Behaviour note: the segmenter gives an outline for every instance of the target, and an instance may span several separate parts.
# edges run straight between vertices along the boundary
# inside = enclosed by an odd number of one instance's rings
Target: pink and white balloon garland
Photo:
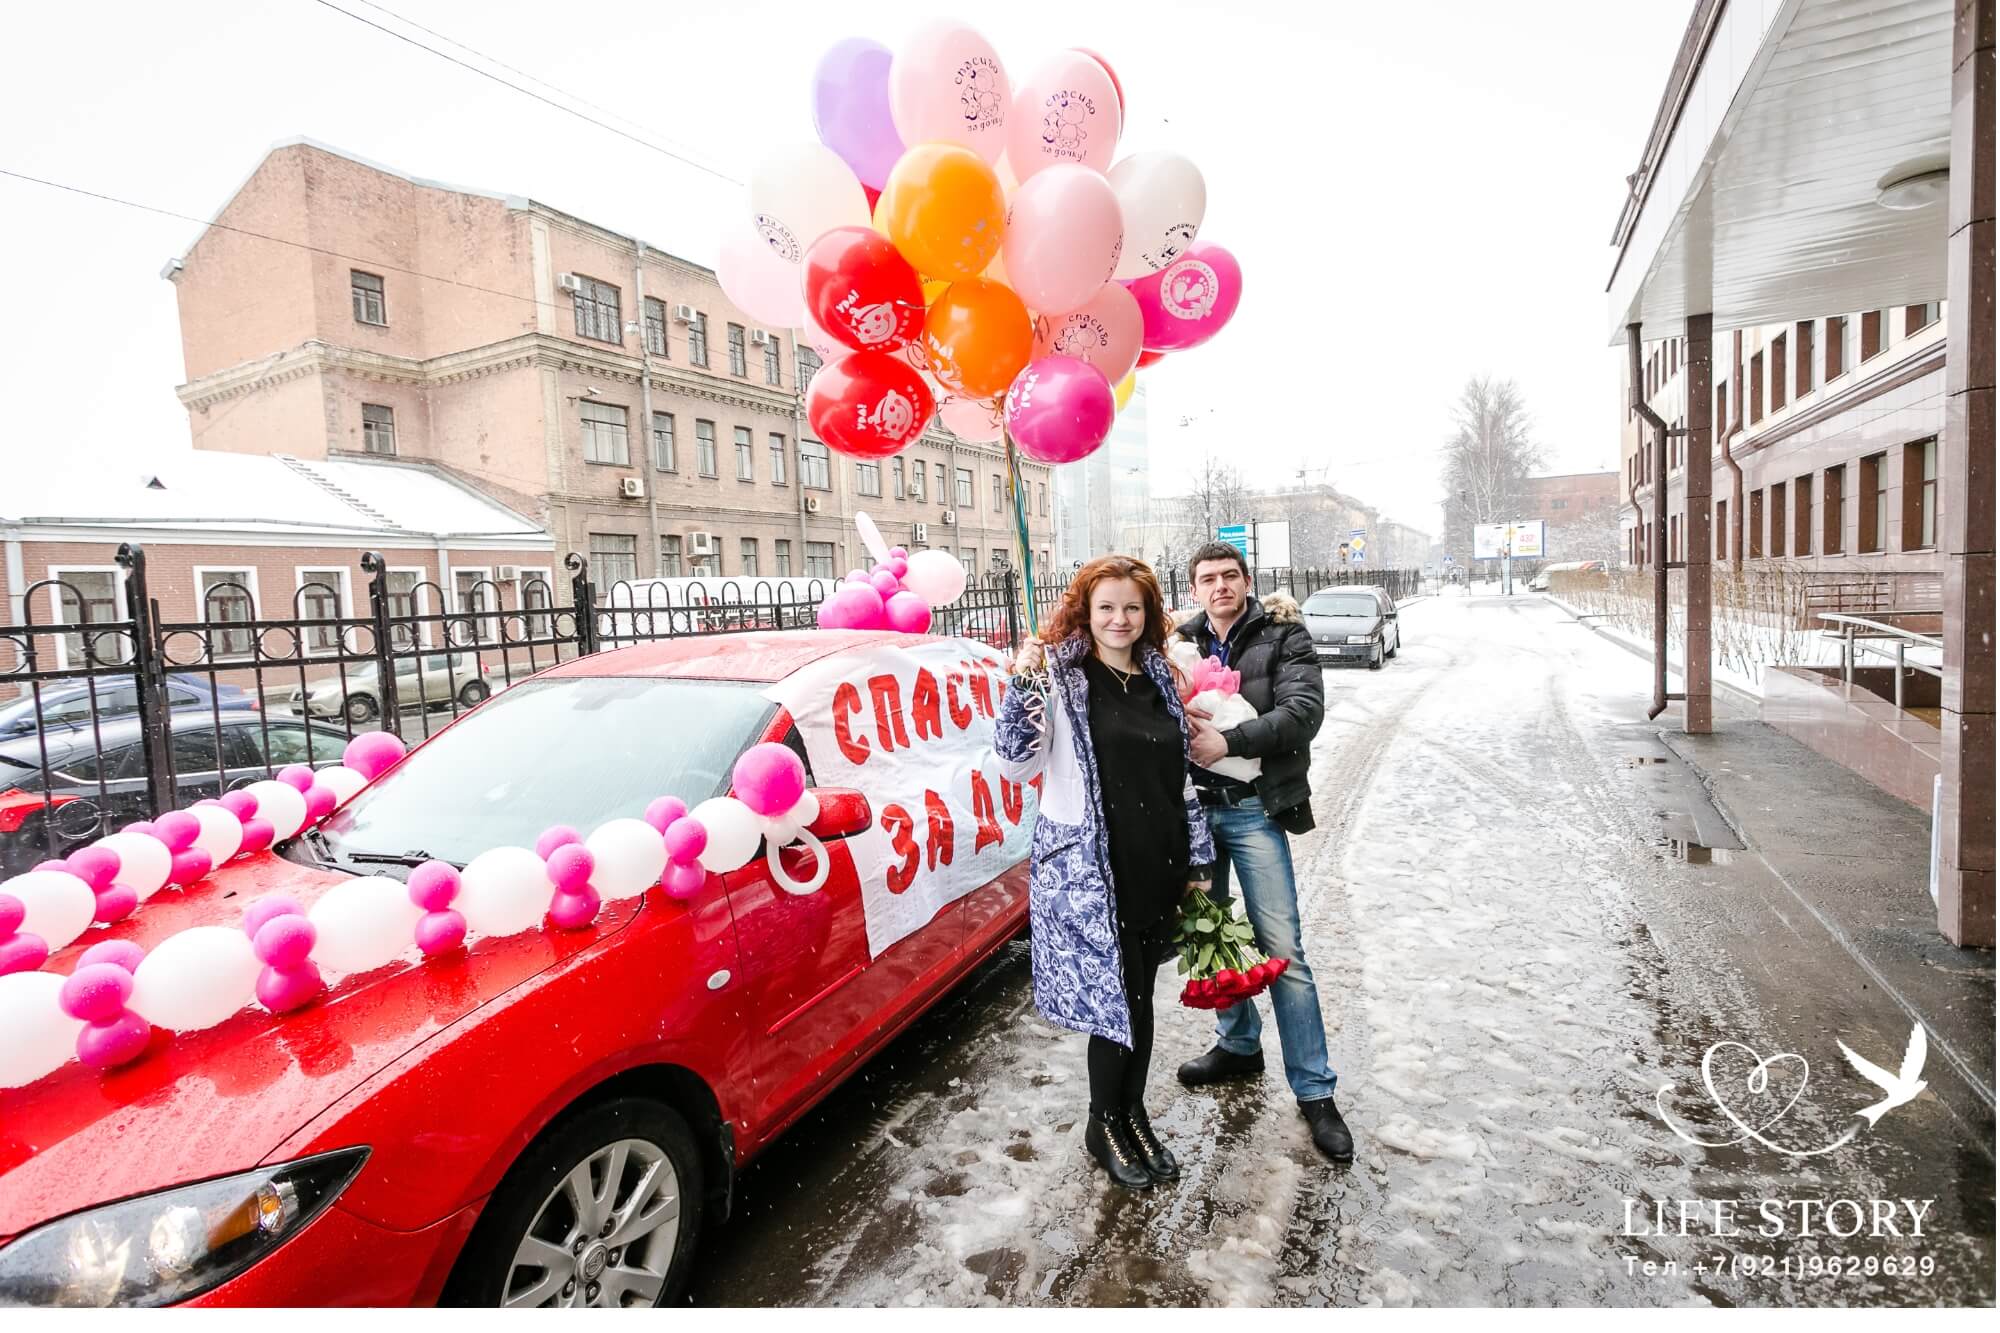
[[[882,630],[919,634],[929,631],[934,610],[957,601],[967,584],[964,568],[949,551],[931,550],[912,554],[902,547],[887,547],[875,522],[865,513],[857,513],[856,522],[864,543],[875,562],[868,571],[852,570],[818,609],[817,624],[827,629]]]

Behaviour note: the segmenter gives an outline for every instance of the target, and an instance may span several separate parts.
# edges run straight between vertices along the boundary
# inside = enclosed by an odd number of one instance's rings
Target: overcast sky
[[[1179,491],[1204,450],[1227,454],[1259,485],[1325,477],[1399,520],[1436,530],[1438,449],[1457,388],[1474,373],[1515,378],[1531,406],[1553,472],[1617,467],[1615,359],[1605,333],[1610,234],[1690,9],[1689,0],[1436,0],[1428,4],[1092,4],[1069,0],[957,6],[835,0],[699,6],[670,0],[385,0],[387,9],[600,105],[740,181],[770,146],[813,138],[807,87],[818,53],[844,35],[871,35],[894,47],[916,19],[942,12],[977,23],[1018,75],[1051,50],[1078,44],[1104,52],[1124,82],[1129,114],[1119,152],[1171,146],[1203,167],[1210,199],[1202,236],[1231,247],[1246,270],[1246,295],[1232,325],[1213,342],[1148,370],[1157,494]],[[746,209],[741,188],[466,71],[311,0],[111,1],[95,5],[8,5],[0,30],[15,56],[0,87],[0,167],[209,218],[275,141],[307,136],[420,177],[534,198],[712,266],[722,223]],[[197,227],[0,177],[11,271],[0,349],[6,391],[3,486],[24,470],[129,465],[190,448],[173,290],[158,271],[193,240]],[[361,0],[328,1],[440,46]]]

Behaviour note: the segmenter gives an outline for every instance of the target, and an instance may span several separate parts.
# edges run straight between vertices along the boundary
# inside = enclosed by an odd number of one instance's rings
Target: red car
[[[0,1305],[660,1304],[683,1293],[703,1229],[728,1218],[734,1172],[1024,925],[1027,877],[1010,844],[997,872],[873,956],[851,839],[900,815],[863,790],[816,788],[832,874],[816,894],[782,892],[760,856],[681,903],[659,891],[607,904],[593,925],[574,932],[538,928],[424,962],[414,948],[391,966],[336,980],[319,1002],[283,1018],[250,1006],[213,1029],[156,1037],[138,1062],[103,1076],[72,1062],[36,1083],[0,1093]],[[770,687],[872,653],[952,641],[816,631],[684,639],[602,653],[544,671],[464,715],[307,836],[224,867],[185,895],[164,892],[117,926],[90,931],[47,965],[66,973],[83,947],[115,936],[150,945],[193,924],[237,925],[247,901],[280,890],[308,903],[350,874],[405,874],[398,864],[433,857],[460,864],[494,845],[527,845],[554,823],[587,828],[670,793],[692,804],[727,791],[736,756],[760,741],[806,746]],[[796,847],[779,853],[793,878],[808,878],[812,854]]]

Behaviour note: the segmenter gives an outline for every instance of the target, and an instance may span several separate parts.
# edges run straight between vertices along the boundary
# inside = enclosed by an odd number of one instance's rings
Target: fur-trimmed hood
[[[1259,608],[1277,624],[1302,623],[1302,613],[1299,603],[1287,593],[1275,592],[1267,596],[1249,598],[1244,615],[1246,621],[1252,618]],[[1198,607],[1177,615],[1175,626],[1177,634],[1205,618],[1205,611]]]

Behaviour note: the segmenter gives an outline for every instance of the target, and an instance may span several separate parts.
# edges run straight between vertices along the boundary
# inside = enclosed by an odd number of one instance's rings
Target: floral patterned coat
[[[995,751],[1009,780],[1044,779],[1031,847],[1030,910],[1033,992],[1038,1010],[1053,1023],[1131,1046],[1130,1018],[1122,974],[1101,784],[1089,730],[1088,685],[1080,661],[1089,648],[1088,636],[1080,635],[1048,651],[1051,700],[1043,718],[1028,689],[1008,689],[996,726]],[[1185,789],[1192,866],[1204,866],[1215,860],[1211,832],[1190,780]],[[1187,723],[1167,660],[1156,651],[1143,650],[1141,666],[1162,692],[1183,732],[1185,754]]]

